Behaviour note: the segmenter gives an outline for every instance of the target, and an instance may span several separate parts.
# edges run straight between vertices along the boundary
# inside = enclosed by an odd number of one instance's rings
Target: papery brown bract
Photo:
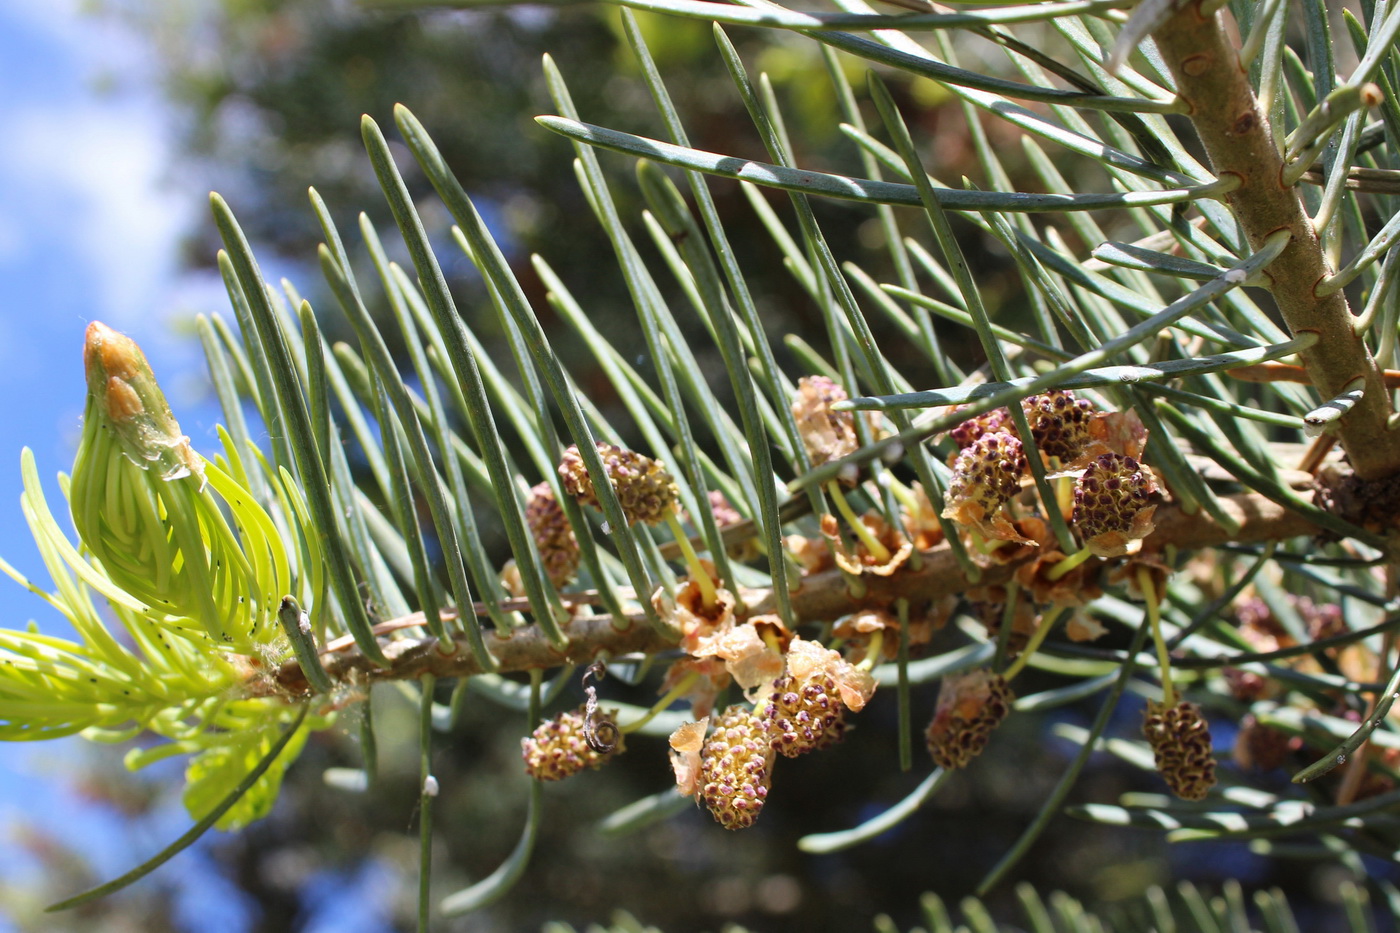
[[[668,668],[662,683],[657,691],[658,695],[668,694],[692,674],[696,675],[694,682],[678,699],[690,699],[692,716],[697,719],[707,718],[713,710],[715,702],[721,691],[728,686],[732,679],[721,658],[713,657],[697,658],[686,656],[673,661]]]
[[[707,715],[696,722],[684,723],[673,732],[669,739],[671,761],[675,777],[677,791],[684,796],[695,796],[700,792],[701,768],[701,753],[711,717]]]
[[[913,543],[898,530],[888,525],[878,513],[869,512],[859,518],[862,523],[887,551],[885,555],[874,554],[858,537],[849,544],[840,536],[838,520],[832,515],[822,515],[821,526],[823,534],[831,545],[836,565],[850,574],[870,574],[878,576],[890,576],[906,563],[913,550]]]
[[[797,429],[812,465],[817,466],[848,456],[859,448],[860,442],[856,430],[856,413],[851,411],[833,411],[830,405],[848,398],[846,390],[826,376],[804,376],[799,379],[797,392],[790,406]],[[878,421],[874,413],[864,413],[873,439]]]
[[[869,671],[859,669],[841,656],[839,652],[826,648],[817,642],[794,637],[789,647],[786,657],[788,673],[802,681],[820,672],[833,678],[843,703],[853,711],[859,712],[875,693],[877,682]]]

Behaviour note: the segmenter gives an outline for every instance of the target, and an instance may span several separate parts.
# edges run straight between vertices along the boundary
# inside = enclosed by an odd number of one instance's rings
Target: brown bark
[[[1010,579],[1016,564],[987,567],[977,583],[968,582],[946,544],[923,551],[920,569],[904,566],[888,577],[867,576],[864,595],[852,596],[840,571],[832,570],[808,576],[792,597],[795,614],[801,622],[828,621],[864,608],[888,607],[901,597],[916,607],[972,588],[1003,583]],[[614,656],[636,652],[652,654],[674,647],[675,643],[654,629],[639,612],[615,629],[611,616],[602,615],[576,618],[564,629],[571,642],[563,652],[553,647],[537,626],[525,626],[504,638],[487,633],[485,642],[502,673],[586,663],[601,655]],[[1146,543],[1155,550],[1171,545],[1188,550],[1212,547],[1229,542],[1251,543],[1312,534],[1318,530],[1302,517],[1255,493],[1221,497],[1222,507],[1240,523],[1237,532],[1220,526],[1203,511],[1189,516],[1173,505],[1160,506],[1155,515],[1156,529]],[[462,635],[458,637],[455,654],[442,655],[435,639],[415,637],[380,639],[391,666],[382,669],[367,661],[351,643],[323,653],[324,665],[334,681],[351,684],[419,678],[428,674],[444,679],[483,673]],[[296,661],[288,661],[269,681],[250,682],[247,689],[255,695],[287,694],[300,697],[310,690]],[[770,590],[753,590],[743,594],[750,614],[771,613],[776,603]]]

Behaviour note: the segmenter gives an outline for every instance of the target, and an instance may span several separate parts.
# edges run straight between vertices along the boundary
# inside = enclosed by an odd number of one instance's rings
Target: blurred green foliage
[[[395,103],[406,103],[431,131],[449,165],[472,195],[549,329],[551,313],[527,257],[540,252],[596,315],[595,323],[625,351],[642,351],[620,276],[575,179],[570,148],[533,122],[533,115],[552,111],[539,62],[547,50],[569,81],[580,110],[589,121],[655,135],[660,129],[632,57],[621,41],[617,9],[592,4],[405,13],[315,0],[167,3],[160,0],[98,0],[97,11],[127,23],[150,41],[164,93],[177,110],[186,162],[174,172],[225,194],[264,260],[298,264],[313,256],[321,235],[305,197],[314,184],[343,228],[363,209],[383,218],[382,195],[354,130],[361,113],[386,122]],[[716,55],[707,23],[641,15],[657,57],[679,76],[672,90],[698,148],[762,157],[762,149]],[[850,162],[855,148],[837,133],[834,106],[815,46],[792,35],[761,43],[759,34],[738,34],[735,40],[792,95],[787,112],[803,163],[819,168]],[[761,233],[738,187],[717,191],[718,206],[752,277],[750,282],[773,334],[800,331],[808,300],[787,274],[770,239]],[[450,285],[471,304],[485,298],[479,278],[448,237],[449,218],[406,153],[399,163],[441,256],[458,258],[444,264]],[[874,226],[839,222],[855,209],[830,205],[833,246],[847,247],[876,234]],[[191,232],[185,260],[194,267],[210,267],[219,244],[212,225]],[[616,187],[624,214],[641,202],[631,178]],[[601,378],[588,389],[594,402],[606,407],[611,390]],[[484,314],[478,331],[488,342],[497,336]],[[629,161],[609,158],[606,168],[628,173]],[[571,369],[580,368],[567,343],[561,348]]]

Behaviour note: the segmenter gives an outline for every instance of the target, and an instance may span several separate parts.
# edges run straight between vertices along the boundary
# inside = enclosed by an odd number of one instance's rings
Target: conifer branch
[[[923,551],[918,570],[907,564],[891,576],[863,578],[864,588],[858,597],[848,587],[846,574],[834,569],[809,576],[792,596],[793,611],[801,623],[827,622],[861,610],[892,607],[898,598],[917,606],[979,586],[993,586],[1010,581],[1019,561],[985,567],[976,584],[965,578],[946,543]],[[507,637],[489,633],[485,640],[501,674],[591,662],[594,658],[636,653],[655,654],[675,646],[662,632],[648,624],[641,612],[629,614],[620,626],[607,614],[575,618],[565,629],[570,641],[564,649],[554,647],[536,625],[522,626]],[[1249,544],[1313,534],[1319,530],[1303,517],[1256,493],[1220,497],[1223,510],[1238,523],[1238,529],[1229,529],[1203,512],[1189,515],[1175,505],[1162,506],[1156,514],[1153,547],[1192,550],[1230,543]],[[426,677],[447,678],[472,676],[484,672],[471,652],[440,653],[434,638],[417,636],[406,638],[380,638],[389,665],[386,669],[373,666],[347,641],[342,649],[323,653],[324,666],[332,678],[342,683],[359,684]],[[303,696],[311,690],[298,664],[293,659],[283,664],[272,681],[260,680],[247,684],[250,694]],[[776,599],[770,588],[744,590],[743,600],[751,616],[775,611]],[[379,626],[384,631],[421,624],[421,613]]]
[[[405,107],[395,112],[401,135],[459,227],[458,246],[483,276],[461,305],[389,143],[366,118],[371,160],[419,280],[392,262],[368,217],[360,219],[382,294],[363,293],[329,207],[312,192],[326,242],[319,258],[361,344],[325,350],[332,329],[283,281],[289,304],[265,286],[250,250],[222,199],[215,213],[231,252],[220,258],[242,339],[216,317],[201,331],[229,428],[209,461],[181,433],[134,344],[100,332],[86,351],[90,385],[84,440],[66,489],[78,538],[59,525],[25,453],[25,513],[57,588],[50,594],[0,560],[0,570],[50,601],[78,630],[79,640],[0,628],[0,740],[78,733],[109,742],[147,730],[162,739],[127,756],[129,768],[189,753],[185,805],[197,820],[217,804],[221,829],[265,816],[297,751],[352,703],[365,706],[363,768],[326,775],[347,788],[373,786],[376,760],[370,688],[390,681],[418,696],[421,931],[430,924],[432,810],[456,806],[431,769],[433,731],[456,728],[468,682],[507,712],[528,712],[526,825],[514,852],[485,879],[441,901],[439,914],[473,911],[520,881],[542,826],[543,782],[593,768],[676,702],[690,701],[694,717],[670,735],[677,791],[623,809],[606,831],[674,813],[697,796],[726,830],[750,826],[771,790],[775,756],[794,757],[838,742],[881,680],[897,709],[898,767],[909,769],[916,739],[910,684],[942,681],[923,740],[938,771],[902,802],[852,830],[806,837],[805,851],[830,851],[870,839],[912,814],[1008,717],[1096,698],[1101,707],[1079,755],[983,887],[1001,879],[1060,810],[1099,740],[1189,803],[1082,807],[1102,824],[1159,826],[1164,815],[1185,832],[1269,835],[1278,827],[1395,857],[1400,824],[1360,793],[1363,778],[1399,782],[1385,700],[1399,682],[1389,616],[1399,587],[1391,557],[1400,475],[1389,390],[1400,384],[1396,348],[1399,215],[1337,271],[1333,248],[1396,188],[1385,128],[1400,119],[1389,74],[1377,69],[1400,33],[1400,11],[1347,24],[1365,55],[1339,87],[1320,4],[1304,5],[1310,72],[1281,73],[1289,4],[1265,3],[1241,54],[1212,0],[1143,0],[1122,29],[1104,70],[1106,0],[877,17],[863,0],[813,15],[745,1],[615,0],[624,6],[712,20],[726,68],[772,164],[694,148],[630,10],[622,12],[666,132],[656,139],[582,122],[561,68],[546,58],[546,82],[560,114],[537,119],[574,142],[585,196],[637,308],[647,353],[616,339],[605,287],[591,295],[534,256],[535,269],[569,331],[553,331],[439,147]],[[719,23],[797,30],[825,47],[846,133],[861,148],[859,172],[799,167],[773,84],[745,63]],[[796,220],[743,186],[807,303],[787,346],[801,368],[779,364],[747,269],[710,194],[714,176],[778,187],[794,194]],[[881,78],[872,87],[892,146],[868,133],[838,51],[934,82],[965,108],[968,175],[951,159],[933,167],[964,180],[951,188],[928,175],[922,120]],[[599,711],[593,686],[587,704],[540,722],[584,664],[647,657],[632,685],[666,667],[653,710]],[[814,196],[877,211],[892,268],[838,261],[849,230],[828,239]],[[1345,784],[1309,789],[1340,806],[1301,821],[1276,782],[1246,784],[1248,772],[1324,760],[1301,774],[1311,778],[1346,758]],[[1120,738],[1120,700],[1149,634],[1155,640],[1162,696],[1135,742]],[[1063,624],[1064,639],[1090,642],[1105,621],[1137,628],[1136,643],[1078,649],[1052,634],[1047,665],[1073,654],[1092,663],[1039,686],[1016,675],[1037,662],[1047,634]],[[1006,49],[1015,75],[961,68],[951,35],[909,36],[914,26],[966,29]],[[1202,708],[1235,716],[1238,775],[1213,792],[1217,753]],[[596,148],[646,160],[637,179],[648,209],[632,216]],[[949,210],[1005,247],[1026,290],[1004,288],[1002,263],[948,226]],[[902,228],[891,204],[928,207],[939,250]],[[1167,114],[1188,113],[1210,161],[1201,178]],[[1055,19],[1061,52],[1030,46],[1006,27]],[[979,337],[970,359],[934,332],[934,314]],[[1290,335],[1243,285],[1271,289]],[[1316,102],[1268,126],[1269,101]],[[1085,191],[1082,166],[1114,176],[1106,194]],[[695,210],[655,162],[685,169]],[[1389,94],[1385,120],[1362,130],[1362,112]],[[1310,216],[1299,183],[1320,184],[1322,207]],[[245,399],[260,417],[272,455],[245,420]],[[388,303],[397,329],[380,334],[374,311]],[[1020,165],[1002,161],[1006,140],[1025,142]],[[504,527],[512,560],[480,530]],[[634,240],[640,221],[664,263]],[[1354,315],[1343,287],[1370,295]],[[960,625],[932,635],[956,604]],[[1099,226],[1104,207],[1133,222]],[[449,707],[433,686],[459,681]],[[516,379],[491,359],[509,349]],[[731,682],[745,700],[718,708]]]

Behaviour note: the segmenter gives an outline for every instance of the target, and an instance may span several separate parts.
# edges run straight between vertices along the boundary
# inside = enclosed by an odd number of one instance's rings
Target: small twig
[[[1336,436],[1329,434],[1323,434],[1313,439],[1296,468],[1302,472],[1315,475],[1336,444]]]
[[[1361,192],[1390,195],[1400,193],[1400,172],[1392,169],[1373,169],[1354,165],[1348,170],[1344,183],[1346,189]],[[1320,169],[1309,169],[1300,176],[1300,181],[1319,186],[1326,185],[1327,178]]]
[[[426,626],[425,613],[416,612],[409,615],[375,624],[372,629],[376,636],[383,636],[401,630]],[[603,601],[598,591],[559,594],[562,604],[568,608],[586,605],[600,606]],[[498,607],[504,612],[527,612],[531,609],[527,598],[520,597],[501,600]],[[332,640],[320,651],[322,655],[343,651],[354,646],[353,637],[347,635]],[[477,601],[472,604],[473,613],[478,616],[487,616],[490,612],[485,602]],[[455,607],[441,609],[439,615],[444,621],[455,620],[459,615]],[[619,588],[619,595],[625,598],[633,598],[633,594],[625,588]]]
[[[1265,362],[1234,368],[1223,372],[1229,377],[1250,382],[1288,382],[1309,385],[1313,384],[1307,370],[1301,366],[1276,362]],[[1387,369],[1382,372],[1385,388],[1400,388],[1400,370]]]

